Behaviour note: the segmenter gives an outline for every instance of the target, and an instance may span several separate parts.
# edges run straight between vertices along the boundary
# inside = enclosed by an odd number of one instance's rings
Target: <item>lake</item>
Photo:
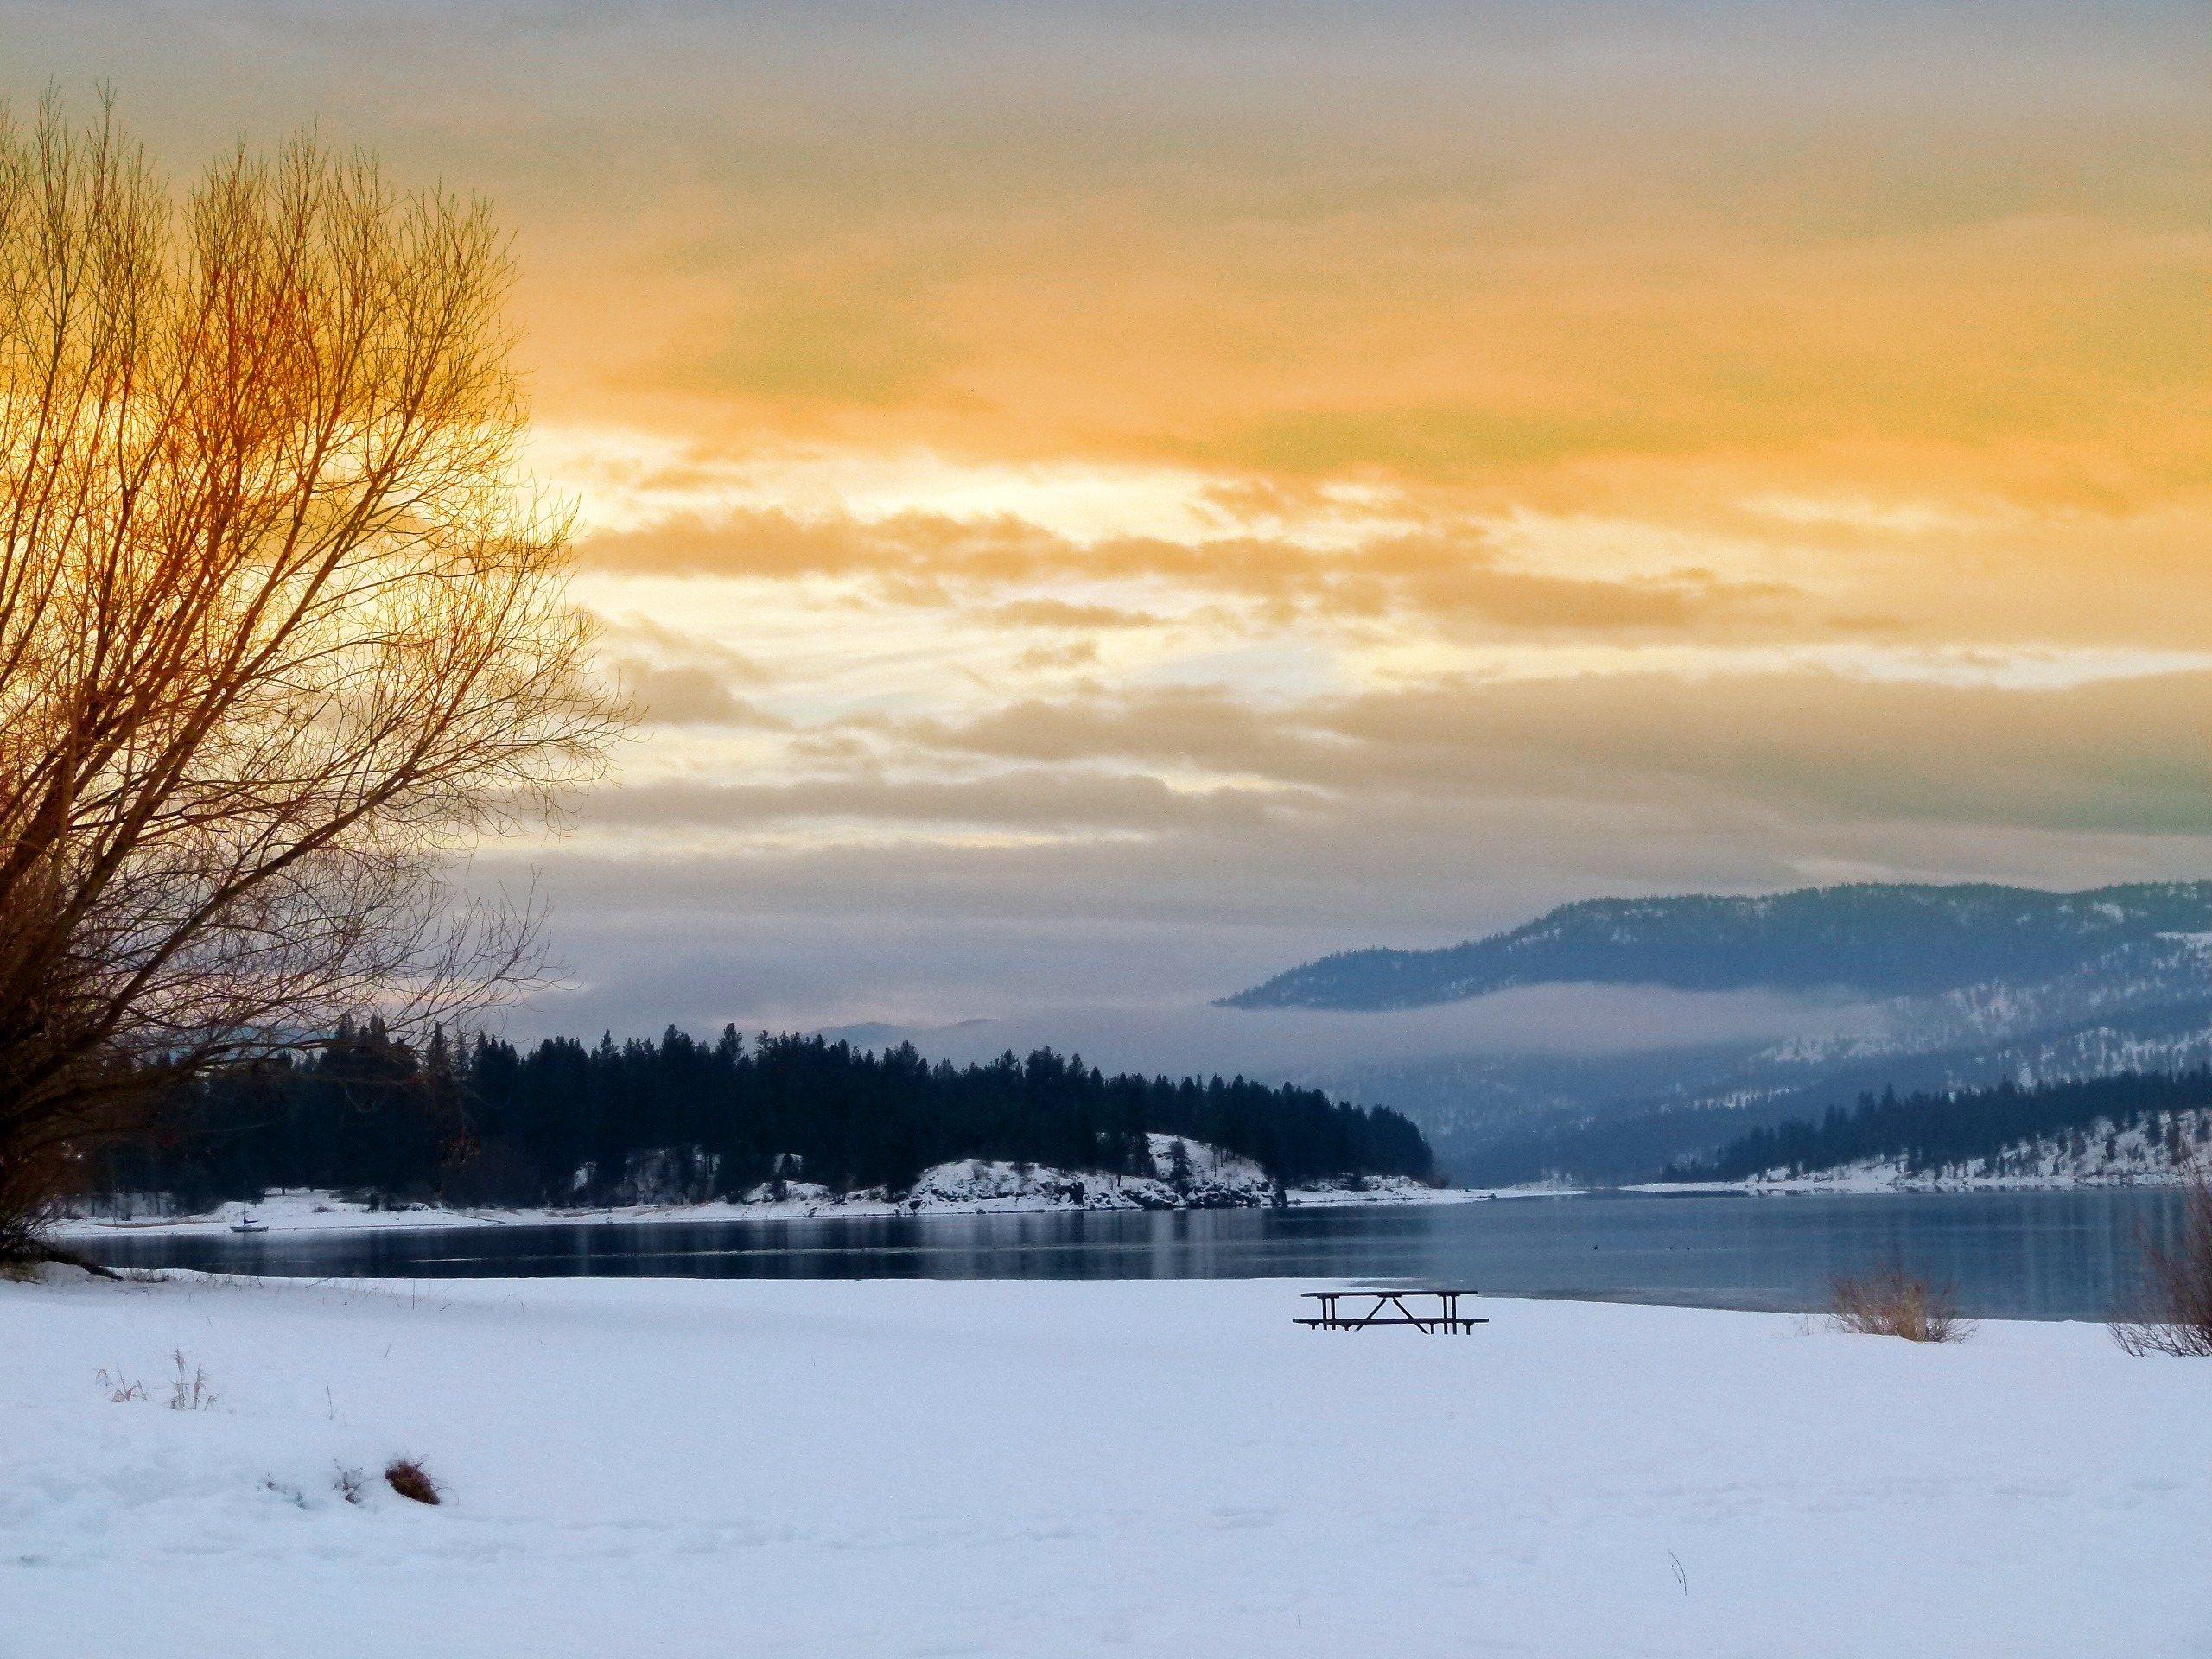
[[[2104,1319],[2132,1295],[2145,1236],[2171,1236],[2179,1220],[2181,1195],[2170,1190],[1866,1195],[1612,1194],[1449,1204],[1305,1209],[1058,1213],[621,1224],[602,1222],[247,1236],[124,1236],[71,1242],[109,1265],[302,1277],[594,1276],[1047,1278],[1280,1277],[1452,1285],[1501,1294],[1792,1311],[1822,1307],[1830,1276],[1895,1263],[1955,1288],[1962,1311],[1977,1317]]]

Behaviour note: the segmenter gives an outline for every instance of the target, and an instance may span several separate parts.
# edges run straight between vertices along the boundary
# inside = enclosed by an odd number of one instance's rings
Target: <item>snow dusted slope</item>
[[[2212,1110],[2170,1113],[2156,1132],[2139,1123],[2123,1125],[2102,1119],[2075,1132],[2044,1135],[2017,1141],[1989,1156],[1945,1162],[1933,1167],[1912,1168],[1902,1158],[1866,1160],[1815,1171],[1777,1166],[1743,1184],[1796,1190],[1916,1191],[2121,1185],[2174,1185],[2212,1173]]]
[[[440,1659],[836,1659],[916,1655],[1465,1659],[1469,1656],[1939,1659],[2179,1659],[2207,1651],[2202,1541],[2212,1534],[2212,1472],[2200,1456],[2205,1377],[2189,1362],[2130,1361],[2094,1327],[1997,1325],[1949,1349],[1812,1332],[1784,1316],[1497,1300],[1477,1335],[1313,1334],[1289,1325],[1302,1285],[1266,1281],[467,1281],[379,1287],[184,1281],[0,1289],[0,1653],[11,1659],[139,1654],[221,1659],[421,1654]],[[396,1452],[419,1456],[448,1492],[436,1510],[403,1502],[372,1478]],[[212,1410],[165,1408],[176,1350],[216,1390]],[[116,1377],[150,1383],[154,1399],[111,1400]],[[357,1507],[335,1485],[353,1468],[371,1477]]]

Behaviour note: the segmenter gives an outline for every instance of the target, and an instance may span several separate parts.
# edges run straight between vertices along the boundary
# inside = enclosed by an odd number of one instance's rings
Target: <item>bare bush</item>
[[[174,1372],[170,1383],[169,1409],[181,1411],[196,1411],[212,1408],[217,1398],[204,1368],[192,1365],[180,1350],[173,1353]]]
[[[492,1001],[534,974],[535,916],[458,895],[443,873],[480,836],[557,817],[572,787],[595,774],[621,715],[593,676],[589,622],[567,603],[568,519],[537,505],[517,461],[524,422],[503,309],[512,270],[486,209],[438,192],[398,193],[366,156],[336,157],[304,138],[270,159],[233,150],[180,202],[110,118],[75,131],[50,101],[28,130],[0,111],[0,1254],[35,1254],[41,1217],[99,1138],[137,1129],[169,1086],[226,1061],[301,1045],[354,1014],[423,1031]]]
[[[384,1478],[396,1493],[416,1502],[429,1505],[437,1505],[442,1501],[440,1488],[417,1459],[408,1458],[395,1458],[386,1466]]]
[[[1958,1315],[1951,1286],[1934,1287],[1893,1264],[1866,1275],[1837,1275],[1830,1281],[1830,1319],[1835,1328],[1856,1333],[1893,1336],[1916,1342],[1942,1343],[1961,1340],[1971,1332],[1972,1325]]]
[[[143,1382],[128,1379],[119,1364],[112,1373],[105,1367],[95,1370],[95,1379],[99,1385],[108,1390],[111,1401],[117,1403],[148,1401],[150,1396]]]
[[[2212,1184],[2202,1171],[2194,1173],[2186,1189],[2180,1238],[2171,1246],[2146,1240],[2144,1252],[2147,1296],[2143,1318],[2114,1322],[2111,1328],[2116,1342],[2130,1354],[2212,1357]]]

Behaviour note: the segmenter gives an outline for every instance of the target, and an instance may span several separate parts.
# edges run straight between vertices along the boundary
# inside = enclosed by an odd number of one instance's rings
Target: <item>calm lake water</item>
[[[1334,1209],[1121,1212],[495,1226],[346,1234],[194,1237],[142,1236],[73,1242],[111,1266],[187,1268],[273,1276],[585,1276],[1049,1278],[1288,1277],[1450,1285],[1497,1293],[1796,1311],[1823,1306],[1829,1277],[1894,1262],[1955,1289],[1962,1311],[1980,1317],[2103,1319],[2133,1297],[2144,1236],[2171,1236],[2181,1209],[2174,1192],[2110,1190],[2069,1192],[1781,1196],[1635,1194]]]

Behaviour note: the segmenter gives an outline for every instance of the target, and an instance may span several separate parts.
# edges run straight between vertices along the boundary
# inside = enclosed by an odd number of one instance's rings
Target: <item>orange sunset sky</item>
[[[378,150],[399,180],[484,192],[514,232],[537,477],[579,507],[582,600],[649,718],[566,841],[480,854],[474,880],[540,883],[567,975],[522,1028],[950,1021],[1048,1008],[1199,1003],[1324,949],[1447,943],[1584,895],[1900,879],[2086,884],[2212,874],[2212,31],[2199,4],[1723,4],[323,5],[0,3],[0,67],[18,108],[50,84],[86,111],[101,81],[175,177],[240,136],[267,143],[302,123]]]

